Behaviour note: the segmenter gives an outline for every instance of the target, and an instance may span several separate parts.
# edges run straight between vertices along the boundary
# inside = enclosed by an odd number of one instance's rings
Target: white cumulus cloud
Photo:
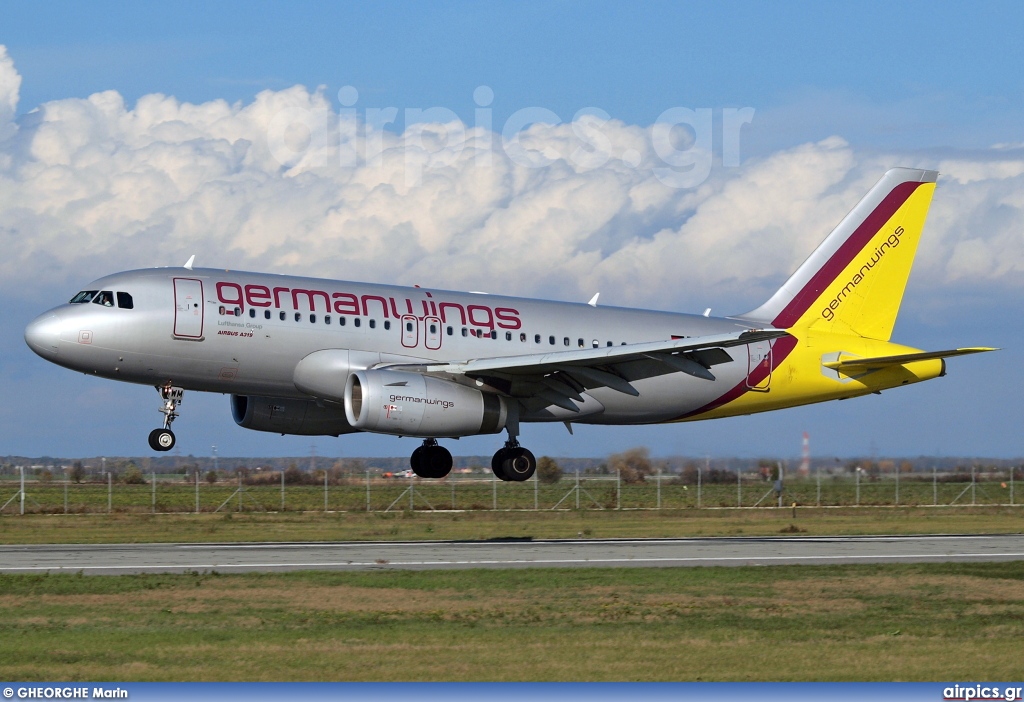
[[[700,185],[687,189],[670,188],[657,173],[664,166],[652,144],[652,128],[584,117],[572,124],[533,124],[520,136],[519,145],[547,163],[537,168],[504,147],[501,135],[448,120],[415,124],[401,134],[373,129],[339,116],[322,92],[301,87],[261,92],[250,103],[183,103],[171,96],[147,94],[130,107],[116,91],[48,102],[16,117],[21,78],[0,46],[0,273],[6,287],[47,283],[74,285],[119,269],[179,264],[196,252],[198,265],[251,269],[585,300],[600,289],[603,302],[695,310],[726,300],[754,306],[794,269],[890,165],[936,167],[948,174],[940,182],[919,261],[918,278],[935,284],[965,278],[1019,285],[1024,262],[1024,150],[1015,147],[943,158],[899,153],[860,153],[837,136],[747,161],[742,168],[715,168]]]

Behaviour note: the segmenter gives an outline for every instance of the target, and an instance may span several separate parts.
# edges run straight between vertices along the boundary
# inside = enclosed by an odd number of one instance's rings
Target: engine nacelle
[[[348,376],[344,399],[345,411],[349,424],[356,429],[395,435],[431,438],[464,436],[501,432],[504,428],[509,409],[504,398],[455,383],[412,372],[381,370],[359,370]]]
[[[341,407],[319,406],[313,401],[289,398],[270,398],[266,397],[231,395],[231,408],[234,421],[243,428],[282,434],[307,435],[325,435],[336,436],[357,431],[346,419],[346,413]]]

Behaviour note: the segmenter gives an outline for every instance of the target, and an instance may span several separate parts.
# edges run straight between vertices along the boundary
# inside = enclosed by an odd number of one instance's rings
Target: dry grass
[[[1010,679],[1019,675],[1019,653],[1024,643],[1024,563],[749,568],[463,571],[97,577],[0,575],[0,676],[6,679],[225,680],[845,680]]]

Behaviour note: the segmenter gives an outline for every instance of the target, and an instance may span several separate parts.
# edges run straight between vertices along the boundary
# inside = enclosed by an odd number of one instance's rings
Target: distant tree
[[[70,480],[77,484],[81,483],[85,477],[85,469],[81,461],[75,461],[72,466],[68,474]]]
[[[52,482],[53,478],[53,474],[51,470],[47,469],[43,469],[39,474],[39,478],[40,482],[47,483]]]
[[[284,477],[285,483],[293,485],[298,484],[302,484],[304,481],[304,476],[295,463],[291,463],[284,473]]]
[[[899,465],[899,473],[912,473],[914,469],[913,463],[908,460],[903,460]]]
[[[129,462],[123,474],[122,479],[125,484],[145,484],[146,482],[140,469],[133,463]]]
[[[562,476],[562,470],[558,463],[553,459],[547,456],[542,456],[537,463],[537,477],[540,482],[546,484],[553,484],[558,482]]]
[[[608,462],[609,468],[613,471],[618,471],[623,482],[630,483],[638,483],[643,482],[646,476],[654,472],[649,455],[649,450],[645,447],[636,447],[621,453],[610,455]]]
[[[218,479],[217,473],[213,470],[209,470],[205,475],[205,479],[207,483],[211,485],[216,483]]]

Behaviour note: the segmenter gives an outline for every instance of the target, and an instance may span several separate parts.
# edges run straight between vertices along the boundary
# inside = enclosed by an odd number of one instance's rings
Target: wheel
[[[453,466],[453,459],[451,453],[444,447],[437,445],[425,447],[424,459],[423,462],[426,467],[427,478],[438,479],[446,477],[450,472]]]
[[[414,474],[420,477],[428,477],[425,473],[426,468],[425,465],[424,455],[427,447],[421,446],[415,449],[410,458],[410,467]]]
[[[503,464],[505,460],[508,449],[502,448],[495,453],[492,458],[491,465],[492,471],[497,478],[503,481],[507,481],[508,479],[505,475]]]
[[[171,430],[162,428],[153,430],[149,435],[148,440],[150,446],[153,450],[163,452],[168,451],[174,447],[175,443],[175,436]]]
[[[520,482],[525,481],[534,475],[536,468],[536,460],[533,454],[528,449],[521,447],[514,447],[516,448],[506,449],[507,453],[502,464],[503,471],[506,477],[505,480]]]

